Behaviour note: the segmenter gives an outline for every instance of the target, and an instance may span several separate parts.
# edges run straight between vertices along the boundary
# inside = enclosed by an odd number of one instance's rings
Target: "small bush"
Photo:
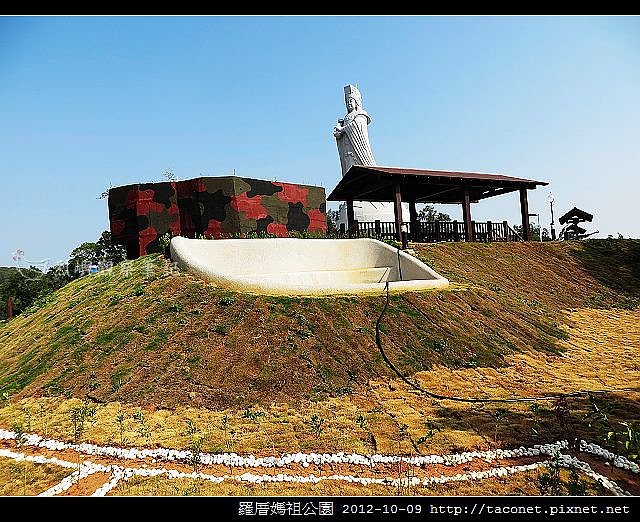
[[[214,328],[214,332],[220,335],[227,335],[229,331],[228,327],[224,325],[216,325]]]
[[[307,421],[307,424],[316,438],[319,438],[321,434],[325,431],[325,419],[322,418],[315,414]]]

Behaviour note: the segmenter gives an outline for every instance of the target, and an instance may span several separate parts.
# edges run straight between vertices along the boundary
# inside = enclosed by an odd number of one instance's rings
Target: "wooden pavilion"
[[[470,203],[519,190],[523,240],[530,240],[530,233],[527,191],[549,183],[495,174],[441,171],[374,166],[353,165],[328,196],[327,201],[347,201],[348,232],[350,236],[359,232],[358,223],[354,221],[353,201],[394,202],[395,223],[386,224],[391,226],[393,238],[401,242],[403,225],[401,203],[408,202],[410,211],[409,234],[412,241],[424,241],[430,224],[418,221],[416,203],[456,203],[462,205],[463,223],[455,222],[436,228],[436,233],[446,235],[446,239],[472,241],[484,240],[491,241],[492,237],[507,240],[512,236],[507,230],[507,222],[497,223],[476,223],[472,221]],[[372,224],[373,227],[384,227],[379,221]]]

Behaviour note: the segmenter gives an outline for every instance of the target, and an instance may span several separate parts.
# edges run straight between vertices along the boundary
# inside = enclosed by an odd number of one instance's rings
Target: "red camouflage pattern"
[[[326,232],[326,201],[324,188],[230,176],[197,178],[183,181],[140,184],[111,188],[108,201],[110,225],[113,243],[127,246],[127,257],[132,258],[163,250],[159,238],[168,233],[173,236],[222,238],[262,232],[284,237],[293,232]]]

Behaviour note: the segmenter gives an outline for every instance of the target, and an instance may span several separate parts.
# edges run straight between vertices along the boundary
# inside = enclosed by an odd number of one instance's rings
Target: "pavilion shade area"
[[[534,189],[539,185],[548,185],[544,182],[524,179],[495,174],[409,169],[375,166],[352,166],[327,198],[330,201],[394,201],[395,185],[400,184],[402,200],[420,203],[462,204],[465,198],[465,189],[468,189],[469,199],[472,203],[491,197],[525,189]]]
[[[392,201],[395,206],[395,226],[397,239],[401,241],[401,232],[402,222],[400,208],[401,202],[408,202],[410,206],[411,222],[415,226],[417,220],[416,203],[462,204],[466,235],[466,240],[473,241],[471,211],[470,204],[488,198],[519,190],[524,240],[529,240],[529,220],[527,192],[546,182],[518,178],[497,174],[443,171],[375,166],[367,166],[353,165],[326,199],[330,201],[347,201],[348,211],[349,231],[353,226],[353,201],[383,202]]]
[[[346,201],[350,235],[354,227],[353,201],[393,201],[395,212],[395,234],[398,241],[402,241],[402,216],[401,205],[404,200],[409,203],[412,228],[417,229],[416,203],[458,203],[462,205],[462,211],[466,241],[474,241],[471,213],[471,204],[487,198],[516,191],[520,191],[520,207],[523,237],[525,241],[529,239],[529,209],[527,199],[527,190],[535,189],[538,185],[548,185],[543,181],[537,181],[495,174],[483,174],[472,172],[454,172],[438,170],[406,169],[387,167],[353,165],[347,172],[329,195],[327,201]]]

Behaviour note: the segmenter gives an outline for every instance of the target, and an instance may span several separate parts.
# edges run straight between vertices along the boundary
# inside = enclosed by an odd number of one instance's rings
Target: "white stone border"
[[[279,473],[275,475],[246,473],[239,475],[216,476],[202,473],[188,473],[162,468],[127,468],[115,465],[106,466],[85,460],[80,465],[53,457],[33,456],[0,448],[0,456],[20,461],[24,460],[42,464],[49,463],[76,470],[59,483],[39,495],[52,496],[62,493],[83,478],[97,472],[111,473],[109,480],[95,491],[92,496],[103,496],[117,486],[120,480],[127,480],[134,475],[146,477],[165,475],[169,478],[184,478],[201,479],[219,483],[229,479],[253,483],[277,482],[317,483],[323,480],[345,481],[364,485],[377,484],[389,486],[410,486],[440,484],[455,481],[480,480],[491,477],[507,475],[550,465],[548,460],[520,466],[503,466],[484,471],[421,478],[375,478],[346,475],[334,475],[317,477],[313,474],[306,476]],[[453,466],[481,458],[489,462],[502,458],[548,455],[558,455],[559,466],[578,469],[616,495],[628,495],[614,481],[592,470],[588,463],[560,452],[569,448],[568,441],[559,441],[555,444],[537,445],[531,448],[522,447],[511,450],[495,450],[467,452],[449,455],[435,455],[412,457],[376,454],[368,456],[353,453],[317,454],[286,454],[281,457],[267,457],[257,458],[252,455],[243,457],[234,453],[216,454],[201,454],[201,464],[223,464],[233,467],[281,467],[294,463],[302,463],[306,468],[310,464],[338,463],[359,464],[373,467],[379,463],[404,463],[420,466],[427,464],[441,464]],[[71,450],[92,455],[141,460],[152,457],[154,463],[158,458],[171,461],[184,461],[192,458],[191,452],[164,448],[154,449],[121,448],[86,444],[72,444],[51,439],[44,439],[34,433],[20,437],[24,445],[44,448],[54,451]],[[640,466],[595,444],[580,440],[580,450],[610,461],[615,466],[636,474],[640,473]],[[0,429],[0,439],[13,440],[17,438],[16,432]]]
[[[359,477],[351,475],[307,476],[284,474],[271,475],[265,474],[259,475],[247,472],[235,476],[229,475],[217,476],[198,472],[188,473],[162,468],[126,468],[115,465],[106,466],[86,461],[82,463],[78,469],[58,483],[37,496],[55,496],[67,490],[83,478],[98,472],[110,473],[109,480],[98,488],[91,496],[104,496],[118,485],[121,480],[127,480],[133,476],[152,477],[165,475],[168,479],[177,479],[181,478],[206,480],[215,483],[221,483],[228,480],[258,484],[287,482],[316,484],[325,480],[341,481],[360,484],[366,486],[374,484],[393,487],[400,486],[406,487],[411,486],[441,484],[499,477],[549,466],[549,460],[525,465],[499,467],[484,471],[422,478],[415,477],[407,478],[381,478]],[[592,470],[589,465],[573,457],[560,454],[560,465],[564,467],[576,467],[595,480],[617,496],[627,494],[614,482]],[[0,450],[0,457],[11,458],[17,461],[30,461],[38,463],[49,463],[68,468],[78,468],[77,464],[52,457],[30,456],[6,450]]]
[[[244,457],[235,453],[200,453],[199,462],[204,465],[224,465],[229,467],[268,468],[279,468],[298,463],[305,467],[311,464],[319,465],[328,464],[353,464],[374,467],[378,464],[395,464],[400,462],[421,467],[435,464],[453,466],[469,462],[477,458],[492,462],[497,459],[550,455],[569,448],[569,441],[564,440],[551,444],[535,445],[529,448],[501,449],[482,451],[463,452],[458,454],[415,456],[410,457],[378,454],[365,455],[354,453],[292,453],[284,454],[280,457],[256,457],[250,454]],[[187,462],[192,461],[193,455],[191,451],[166,448],[123,448],[112,446],[101,446],[87,443],[75,444],[52,439],[45,439],[36,434],[22,435],[22,444],[56,451],[70,450],[93,456],[113,457],[118,459]],[[615,466],[636,474],[640,474],[640,466],[595,444],[580,440],[580,450],[600,457],[610,462]],[[0,440],[15,440],[16,432],[0,429]]]

